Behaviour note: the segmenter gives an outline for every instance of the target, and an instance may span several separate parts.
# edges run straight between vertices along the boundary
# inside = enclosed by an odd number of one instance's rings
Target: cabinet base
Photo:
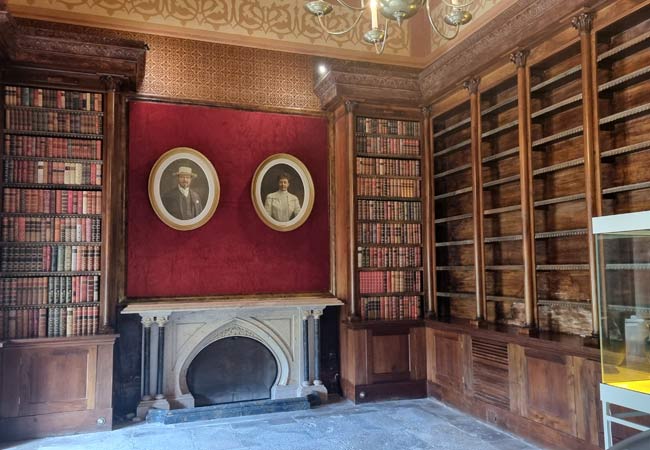
[[[397,400],[402,399],[425,398],[427,394],[426,380],[381,383],[370,385],[358,385],[354,386],[345,380],[342,380],[342,385],[345,397],[357,403],[364,403],[382,400]]]
[[[45,414],[0,419],[0,441],[13,441],[52,436],[90,432],[107,431],[112,430],[112,420],[113,412],[112,408]]]

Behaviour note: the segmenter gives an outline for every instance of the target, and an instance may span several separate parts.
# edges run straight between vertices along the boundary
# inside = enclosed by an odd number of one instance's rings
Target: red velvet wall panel
[[[329,291],[328,154],[328,126],[326,118],[149,102],[131,102],[130,108],[127,228],[127,293],[129,297],[184,296],[271,293],[324,292]],[[221,183],[221,198],[215,214],[206,225],[191,231],[177,231],[167,226],[155,216],[148,197],[148,176],[156,160],[169,149],[181,146],[191,147],[203,153],[216,168]],[[252,178],[257,167],[264,159],[275,153],[289,153],[300,159],[310,171],[315,186],[315,202],[311,215],[304,225],[292,232],[279,232],[267,227],[257,216],[250,195]]]

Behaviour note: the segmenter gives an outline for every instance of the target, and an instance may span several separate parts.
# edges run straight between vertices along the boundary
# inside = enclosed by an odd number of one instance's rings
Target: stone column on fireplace
[[[163,354],[164,348],[164,326],[168,320],[169,314],[166,315],[158,313],[140,313],[143,330],[142,361],[141,367],[142,391],[142,398],[138,405],[136,412],[136,416],[139,420],[145,418],[147,413],[150,408],[164,409],[170,409],[169,402],[165,399],[163,395],[157,395],[162,393],[162,379],[161,377],[164,372]],[[152,329],[154,325],[158,332],[156,336],[156,345],[152,347]],[[154,375],[151,370],[153,363],[155,363],[156,371]],[[152,378],[155,374],[156,383],[152,383]],[[158,381],[160,379],[160,385]]]

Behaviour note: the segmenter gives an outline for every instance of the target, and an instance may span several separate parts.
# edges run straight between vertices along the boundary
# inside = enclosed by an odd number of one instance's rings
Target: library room
[[[30,450],[190,448],[224,450],[650,450],[650,0],[148,0],[0,0],[0,448]]]

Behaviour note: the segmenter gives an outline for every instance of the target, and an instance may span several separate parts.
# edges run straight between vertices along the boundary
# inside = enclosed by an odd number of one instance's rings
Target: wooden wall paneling
[[[603,432],[602,417],[599,412],[601,403],[598,388],[595,388],[602,382],[601,365],[598,361],[577,357],[573,357],[573,364],[577,381],[576,386],[576,412],[577,436],[595,446],[603,446]]]
[[[592,230],[592,218],[602,215],[602,195],[600,165],[598,100],[597,73],[595,39],[592,26],[594,14],[590,12],[584,12],[572,18],[572,24],[578,31],[580,35],[580,45],[582,76],[583,122],[585,190],[587,213],[587,229],[591,299],[592,323],[592,335],[596,336],[599,332],[599,324],[597,299],[597,270],[595,240]]]
[[[447,388],[457,391],[462,392],[462,379],[463,375],[462,360],[461,335],[442,331],[435,331],[434,344],[434,378],[434,382]]]
[[[533,174],[531,156],[532,151],[531,130],[530,85],[530,70],[527,61],[530,52],[526,49],[515,52],[511,56],[511,61],[517,66],[517,86],[519,129],[519,149],[520,183],[522,230],[522,244],[524,275],[525,327],[532,332],[538,327],[537,312],[536,262],[535,255],[535,235]]]
[[[423,206],[424,210],[423,225],[423,245],[424,257],[423,261],[425,282],[426,287],[425,294],[426,301],[425,318],[438,318],[437,297],[437,291],[435,269],[436,265],[435,244],[435,211],[433,200],[435,193],[435,189],[433,181],[433,163],[432,159],[433,149],[433,145],[431,115],[431,107],[423,107],[422,141],[423,145],[422,174]]]
[[[404,381],[410,379],[410,370],[411,348],[409,340],[409,328],[401,330],[393,330],[389,331],[377,330],[369,330],[368,340],[367,344],[368,348],[368,358],[369,362],[368,379],[368,384],[396,381]]]
[[[483,186],[481,164],[481,144],[482,134],[481,130],[480,97],[479,87],[481,78],[475,77],[466,81],[465,86],[470,95],[471,136],[472,192],[474,239],[474,255],[475,259],[474,266],[476,301],[476,309],[475,322],[485,321],[487,308],[485,293],[485,262],[483,242],[484,238],[483,199]]]
[[[519,345],[512,343],[508,344],[509,383],[510,405],[510,411],[519,416],[523,416],[525,408],[524,403],[525,398],[524,389],[526,385],[524,375],[525,377],[524,354],[524,348]]]

